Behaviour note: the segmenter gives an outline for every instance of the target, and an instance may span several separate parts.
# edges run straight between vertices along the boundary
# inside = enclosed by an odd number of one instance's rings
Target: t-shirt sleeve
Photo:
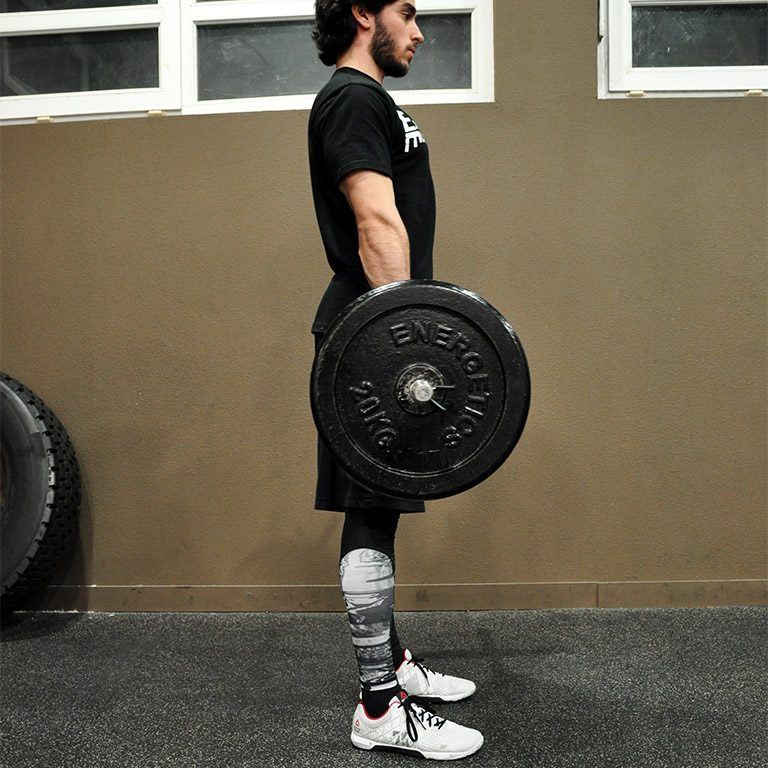
[[[350,172],[364,169],[376,171],[391,178],[392,172],[390,149],[391,125],[383,94],[366,85],[350,84],[341,91],[334,100],[320,126],[320,138],[325,162],[330,176],[336,186]]]

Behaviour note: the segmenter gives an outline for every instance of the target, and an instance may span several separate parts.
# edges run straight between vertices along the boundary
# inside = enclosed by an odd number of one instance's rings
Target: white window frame
[[[198,100],[197,95],[198,68],[197,29],[203,24],[239,23],[314,19],[314,0],[158,0],[158,4],[77,10],[0,13],[0,36],[153,28],[159,29],[159,88],[0,97],[0,124],[98,119],[165,114],[202,114],[309,109],[315,94],[217,100]],[[434,13],[471,14],[471,87],[466,89],[398,90],[395,95],[400,104],[433,104],[493,102],[494,91],[493,0],[416,0],[419,16]]]
[[[654,97],[759,96],[768,95],[768,66],[722,67],[670,67],[636,68],[632,67],[632,8],[637,6],[673,5],[746,4],[765,2],[765,0],[600,0],[598,43],[598,98]]]
[[[154,88],[11,96],[0,97],[0,120],[4,123],[42,121],[65,116],[69,119],[81,119],[96,115],[120,116],[137,112],[144,113],[173,109],[179,105],[181,89],[178,61],[180,57],[180,43],[178,34],[179,14],[179,0],[157,0],[158,4],[77,10],[0,13],[0,37],[52,34],[67,32],[109,31],[154,28],[158,29],[159,61],[159,87]]]

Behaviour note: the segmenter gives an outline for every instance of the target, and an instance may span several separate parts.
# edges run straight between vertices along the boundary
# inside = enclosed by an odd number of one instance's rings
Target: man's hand
[[[387,176],[368,170],[353,171],[341,180],[340,187],[355,215],[358,233],[360,256],[367,279],[372,288],[410,278],[410,250],[407,232],[396,207],[392,182]]]

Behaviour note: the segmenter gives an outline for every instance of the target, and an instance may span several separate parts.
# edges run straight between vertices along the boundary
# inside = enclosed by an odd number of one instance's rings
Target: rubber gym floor
[[[195,768],[199,766],[223,768],[373,768],[424,763],[416,758],[389,753],[358,751],[348,741],[356,693],[355,666],[345,617],[341,614],[30,613],[13,615],[2,627],[0,691],[0,765],[5,768]],[[566,610],[397,614],[400,637],[435,668],[475,679],[479,690],[469,701],[436,707],[441,715],[484,731],[485,747],[461,764],[488,768],[764,768],[768,765],[768,607],[736,608],[647,610]]]

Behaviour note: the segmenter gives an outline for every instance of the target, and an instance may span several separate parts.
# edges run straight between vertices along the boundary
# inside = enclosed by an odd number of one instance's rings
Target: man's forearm
[[[398,216],[397,221],[378,220],[359,222],[358,230],[360,258],[368,281],[372,288],[410,278],[410,252],[408,236],[404,226]]]

